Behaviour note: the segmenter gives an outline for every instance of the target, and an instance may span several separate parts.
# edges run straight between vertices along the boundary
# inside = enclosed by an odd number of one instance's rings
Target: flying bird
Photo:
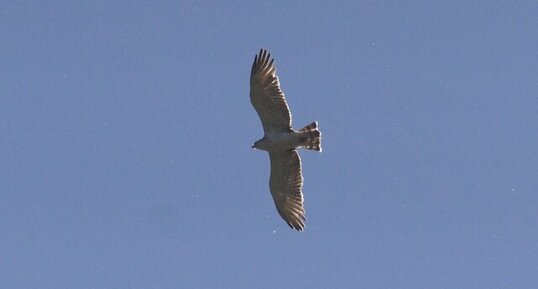
[[[303,179],[301,167],[301,160],[296,149],[303,148],[321,152],[321,133],[318,129],[317,120],[299,130],[292,129],[290,110],[276,74],[276,68],[270,54],[267,50],[262,49],[254,59],[251,72],[250,87],[250,99],[261,120],[264,132],[264,137],[253,144],[252,148],[263,150],[269,153],[271,169],[269,187],[278,213],[291,228],[300,231],[304,230],[306,221],[302,190],[303,184]]]

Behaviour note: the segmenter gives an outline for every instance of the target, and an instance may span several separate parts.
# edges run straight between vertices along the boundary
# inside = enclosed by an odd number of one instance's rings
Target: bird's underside
[[[311,150],[321,151],[321,133],[318,129],[318,122],[313,122],[302,129],[297,131],[292,128],[290,110],[280,86],[275,67],[269,53],[262,49],[255,57],[252,67],[250,85],[251,83],[250,96],[251,102],[260,117],[264,131],[264,137],[254,144],[253,148],[264,150],[269,152],[271,167],[271,173],[269,181],[270,190],[278,212],[291,228],[301,231],[305,228],[306,218],[302,193],[303,181],[300,157],[296,149],[301,147]]]

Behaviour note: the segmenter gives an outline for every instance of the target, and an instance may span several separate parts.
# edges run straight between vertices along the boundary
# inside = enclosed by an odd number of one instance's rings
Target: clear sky
[[[185,288],[533,288],[538,288],[538,5],[537,1],[332,1],[329,5],[307,1],[216,1],[212,2],[158,1],[135,2],[96,1],[2,1],[0,9],[0,289]],[[302,150],[305,183],[304,192],[308,221],[305,233],[291,231],[277,214],[268,189],[269,161],[266,153],[249,148],[264,132],[248,97],[251,62],[260,48],[267,48],[275,57],[279,77],[292,111],[296,129],[318,119],[323,136],[323,154]]]

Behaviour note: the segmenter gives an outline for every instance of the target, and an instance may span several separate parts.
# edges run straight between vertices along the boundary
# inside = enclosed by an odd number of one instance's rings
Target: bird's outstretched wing
[[[303,197],[302,193],[303,179],[301,169],[301,160],[298,154],[295,150],[286,150],[278,152],[270,152],[271,174],[269,184],[271,193],[280,216],[285,220],[290,227],[299,231],[303,230],[305,226],[306,220],[305,212],[303,204]]]
[[[250,99],[253,106],[257,112],[261,120],[263,128],[265,133],[279,131],[291,131],[291,116],[288,105],[280,86],[278,78],[276,75],[276,66],[273,64],[274,60],[270,58],[270,53],[262,49],[258,55],[256,55],[252,66],[250,84]]]

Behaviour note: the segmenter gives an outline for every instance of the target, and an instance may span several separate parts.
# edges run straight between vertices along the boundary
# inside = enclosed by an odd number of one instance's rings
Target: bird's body
[[[267,151],[270,157],[271,165],[271,173],[269,183],[270,190],[278,212],[290,227],[300,231],[304,229],[306,221],[302,192],[303,180],[301,168],[301,161],[296,149],[301,147],[311,150],[321,151],[321,133],[318,129],[318,122],[313,122],[300,130],[293,130],[291,123],[291,114],[277,77],[275,67],[269,53],[264,49],[256,56],[252,67],[250,84],[251,84],[250,96],[251,102],[260,117],[264,131],[264,137],[256,142],[251,147]]]
[[[274,151],[294,149],[296,148],[296,144],[300,142],[300,134],[293,130],[289,132],[275,133],[268,134],[254,144],[254,148],[267,151]]]

